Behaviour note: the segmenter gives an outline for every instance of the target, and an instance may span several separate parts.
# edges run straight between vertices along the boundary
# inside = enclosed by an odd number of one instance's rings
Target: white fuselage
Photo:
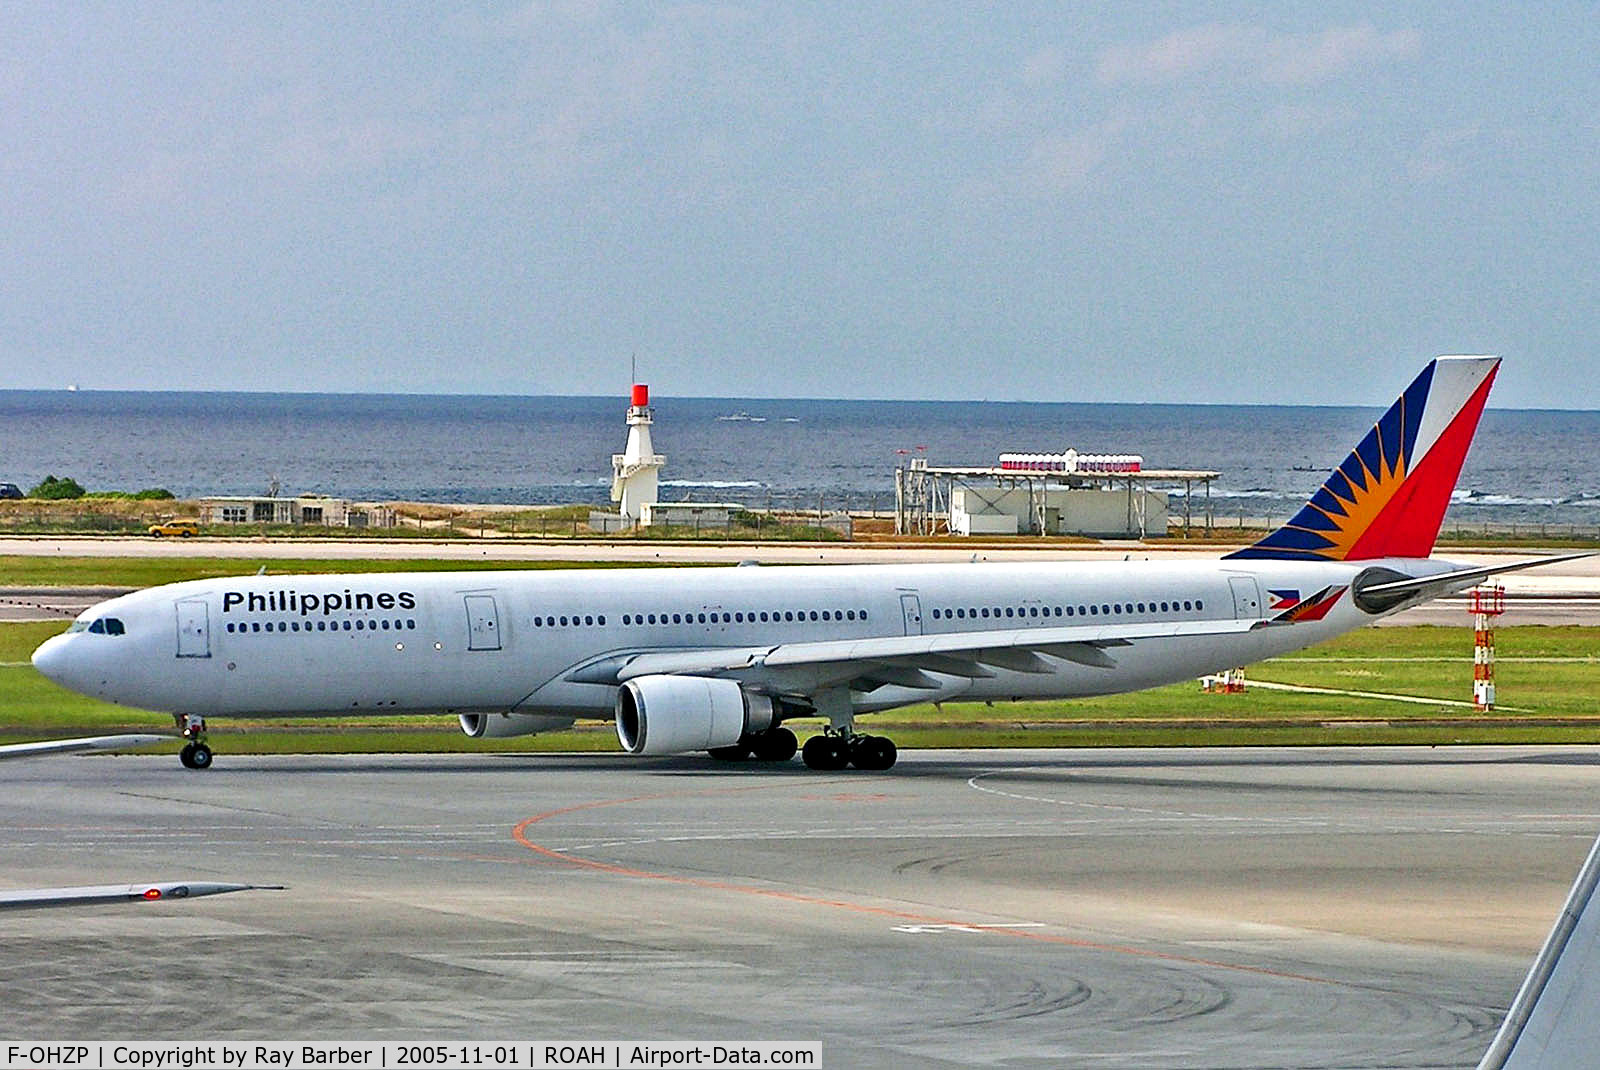
[[[1271,618],[1275,590],[1306,598],[1329,586],[1348,585],[1366,567],[1390,565],[1414,576],[1445,571],[1440,562],[1139,562],[1095,563],[620,569],[240,577],[186,582],[149,589],[104,602],[83,614],[73,631],[47,641],[34,655],[39,670],[68,687],[105,700],[143,708],[204,715],[345,714],[494,711],[610,718],[616,699],[616,680],[583,669],[636,654],[723,648],[769,648],[789,644],[908,635]],[[1048,672],[996,669],[986,678],[930,673],[937,688],[886,686],[851,696],[857,713],[922,701],[1035,699],[1116,693],[1166,684],[1308,646],[1374,620],[1345,592],[1320,619],[1229,634],[1144,639],[1115,650],[1108,666],[1050,658]],[[88,630],[94,621],[110,619],[122,634]]]

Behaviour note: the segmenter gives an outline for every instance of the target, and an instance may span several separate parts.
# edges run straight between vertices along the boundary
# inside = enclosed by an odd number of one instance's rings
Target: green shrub
[[[52,475],[47,475],[44,480],[30,490],[29,497],[46,500],[78,499],[84,496],[85,490],[75,479],[69,478],[59,479]]]

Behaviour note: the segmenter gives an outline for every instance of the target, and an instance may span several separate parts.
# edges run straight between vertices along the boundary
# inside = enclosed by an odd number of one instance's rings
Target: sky
[[[1385,405],[1435,354],[1502,354],[1496,406],[1600,408],[1600,20],[1593,3],[1031,3],[617,3],[595,0],[518,3],[6,3],[0,33],[0,387],[624,395],[632,358],[657,395]]]

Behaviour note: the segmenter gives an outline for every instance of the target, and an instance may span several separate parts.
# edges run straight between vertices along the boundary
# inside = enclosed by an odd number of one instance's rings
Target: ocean
[[[126,490],[163,486],[181,497],[264,493],[275,479],[283,494],[319,493],[365,500],[540,504],[608,502],[611,455],[624,448],[626,398],[70,391],[0,391],[0,479],[29,487],[47,475],[74,478],[91,489]],[[653,433],[656,449],[668,459],[662,478],[662,500],[740,501],[754,505],[893,509],[893,467],[921,455],[934,465],[992,465],[1002,451],[1138,453],[1149,468],[1216,469],[1210,504],[1217,516],[1283,517],[1299,506],[1382,412],[1356,407],[1215,406],[731,399],[656,397]],[[1600,411],[1488,410],[1450,508],[1456,524],[1600,525]]]

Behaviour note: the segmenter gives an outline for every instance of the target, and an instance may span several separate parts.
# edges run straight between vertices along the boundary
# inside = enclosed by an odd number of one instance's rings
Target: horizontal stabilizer
[[[1416,595],[1425,598],[1433,598],[1472,586],[1492,576],[1541,566],[1594,556],[1594,552],[1579,552],[1501,565],[1456,570],[1442,574],[1388,581],[1361,587],[1358,593],[1362,599],[1399,600]]]

